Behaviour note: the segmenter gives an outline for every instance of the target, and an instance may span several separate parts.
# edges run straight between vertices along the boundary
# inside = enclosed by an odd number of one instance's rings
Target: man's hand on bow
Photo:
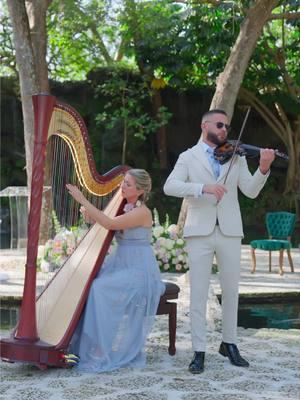
[[[213,194],[216,198],[218,202],[220,201],[225,193],[227,193],[227,190],[225,186],[226,185],[218,184],[209,185],[211,184],[205,184],[203,187],[202,192],[204,193]]]

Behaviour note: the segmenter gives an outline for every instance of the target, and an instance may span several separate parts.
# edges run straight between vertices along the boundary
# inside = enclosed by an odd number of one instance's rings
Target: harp
[[[50,138],[59,137],[68,148],[74,163],[74,168],[79,183],[89,193],[97,198],[115,192],[113,196],[106,205],[104,212],[111,217],[120,214],[123,207],[123,202],[118,187],[128,167],[124,166],[116,167],[104,175],[97,174],[85,123],[78,113],[71,107],[56,100],[53,96],[45,94],[33,95],[33,102],[35,126],[35,137],[30,204],[28,220],[28,234],[27,255],[23,296],[19,322],[9,338],[2,338],[1,343],[1,360],[12,362],[18,361],[32,363],[44,370],[48,366],[67,367],[66,355],[68,346],[85,304],[91,283],[99,270],[110,245],[114,232],[108,231],[96,223],[90,228],[75,250],[67,259],[63,265],[45,286],[38,296],[36,291],[37,259],[41,220],[43,188],[46,162],[46,148]]]

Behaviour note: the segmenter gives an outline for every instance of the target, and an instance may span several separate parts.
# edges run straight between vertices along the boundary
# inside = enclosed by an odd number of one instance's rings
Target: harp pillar
[[[47,135],[53,109],[55,102],[55,97],[46,95],[37,95],[33,96],[33,103],[35,119],[34,124],[35,139],[34,142],[34,153],[32,171],[31,191],[30,198],[30,210],[28,218],[28,238],[30,238],[27,248],[27,257],[25,275],[24,289],[22,303],[20,313],[20,318],[19,323],[15,332],[15,339],[24,340],[30,342],[34,342],[38,340],[36,317],[36,261],[37,257],[42,200],[44,172],[44,168],[46,151]]]

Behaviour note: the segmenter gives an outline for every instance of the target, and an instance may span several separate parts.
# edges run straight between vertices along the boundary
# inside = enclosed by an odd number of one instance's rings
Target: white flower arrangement
[[[186,244],[181,234],[179,233],[177,225],[169,223],[168,214],[163,225],[160,224],[157,210],[154,208],[154,226],[152,232],[152,244],[161,272],[185,272],[188,270]],[[42,272],[52,272],[61,267],[68,257],[78,245],[80,241],[86,233],[88,229],[84,223],[80,223],[78,226],[74,226],[68,229],[60,225],[54,212],[53,217],[55,236],[47,241],[45,246],[39,246],[39,254],[40,268]],[[111,253],[116,244],[114,239],[107,253]]]
[[[152,243],[157,260],[161,271],[166,272],[186,272],[188,269],[187,259],[186,244],[182,236],[179,232],[178,226],[174,224],[170,224],[168,215],[166,215],[166,219],[163,225],[160,224],[157,210],[154,208],[154,225],[152,233]]]

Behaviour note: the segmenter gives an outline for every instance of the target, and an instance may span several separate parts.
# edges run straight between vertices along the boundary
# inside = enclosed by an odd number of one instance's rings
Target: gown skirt
[[[161,281],[160,272],[151,244],[151,228],[138,227],[116,232],[117,245],[111,254],[107,256],[97,276],[92,283],[86,306],[71,341],[69,351],[80,357],[77,367],[80,371],[95,372],[109,371],[123,367],[144,367],[146,363],[145,346],[148,335],[153,325],[160,298],[165,290],[165,284]]]

